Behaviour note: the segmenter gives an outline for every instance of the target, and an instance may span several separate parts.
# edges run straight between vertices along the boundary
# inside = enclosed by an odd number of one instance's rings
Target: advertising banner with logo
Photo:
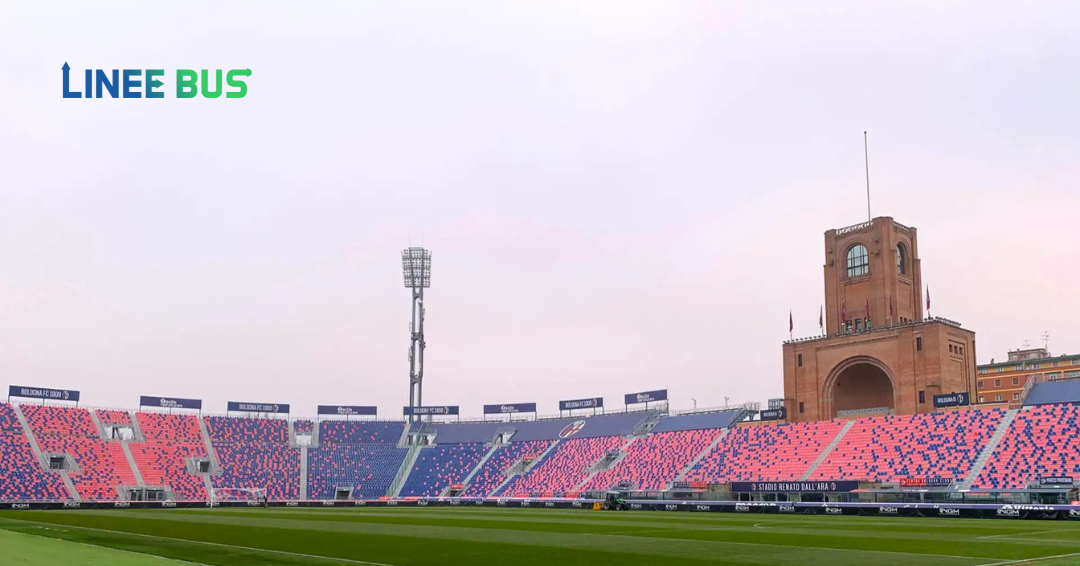
[[[1054,477],[1041,477],[1037,479],[1040,486],[1063,486],[1068,487],[1073,485],[1074,481],[1074,477],[1064,476],[1058,476]]]
[[[535,413],[537,408],[537,403],[518,403],[514,404],[485,404],[483,411],[485,415],[490,414],[501,414],[526,413]]]
[[[731,492],[744,493],[758,493],[762,492],[775,493],[827,493],[848,492],[858,489],[859,481],[803,481],[781,482],[731,482]]]
[[[953,482],[953,480],[949,478],[900,478],[899,483],[900,487],[949,487]]]
[[[780,406],[780,408],[764,410],[760,411],[759,418],[761,421],[786,420],[786,408]]]
[[[174,398],[170,398],[151,396],[140,396],[139,407],[150,407],[201,410],[202,406],[202,400],[194,399]]]
[[[232,412],[272,413],[290,413],[290,404],[284,404],[257,403],[241,402],[234,402],[230,401],[227,405],[227,411]]]
[[[405,406],[403,409],[404,416],[446,415],[459,415],[459,406]]]
[[[582,409],[593,408],[604,408],[604,403],[603,398],[599,397],[591,398],[572,400],[561,400],[559,403],[559,410],[562,411]]]
[[[332,406],[324,405],[319,405],[317,408],[319,415],[361,416],[373,416],[377,415],[377,406],[342,406],[336,405]]]
[[[660,390],[626,394],[624,397],[624,404],[629,405],[634,404],[655,402],[660,401],[664,401],[668,399],[668,393],[666,389]]]
[[[935,408],[941,408],[961,406],[968,406],[970,403],[970,395],[967,393],[949,393],[951,394],[935,395],[933,397],[933,404]]]
[[[10,385],[8,396],[11,397],[32,398],[49,400],[79,402],[80,397],[80,392],[75,390],[66,390],[37,387],[33,387]]]

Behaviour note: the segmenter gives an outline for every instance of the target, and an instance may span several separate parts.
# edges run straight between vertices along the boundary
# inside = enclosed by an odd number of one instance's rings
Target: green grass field
[[[656,512],[603,512],[573,509],[430,508],[106,510],[0,512],[0,564],[44,566],[64,565],[165,566],[181,562],[221,566],[278,565],[320,566],[358,564],[381,566],[462,565],[533,565],[558,566],[613,564],[620,566],[654,566],[658,564],[872,566],[1080,565],[1080,522],[917,518],[895,518]]]

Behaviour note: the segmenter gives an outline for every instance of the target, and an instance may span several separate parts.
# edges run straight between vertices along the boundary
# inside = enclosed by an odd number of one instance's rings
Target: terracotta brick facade
[[[916,231],[883,216],[872,221],[825,234],[825,337],[787,342],[783,345],[785,402],[790,422],[833,419],[841,412],[891,408],[898,415],[933,411],[933,395],[958,392],[975,393],[975,334],[946,319],[924,319]]]

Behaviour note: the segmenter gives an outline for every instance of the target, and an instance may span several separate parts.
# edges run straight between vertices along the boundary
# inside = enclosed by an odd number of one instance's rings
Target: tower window
[[[798,354],[797,357],[797,363],[798,367],[802,367],[803,363],[803,361],[802,354]]]
[[[847,274],[848,277],[854,277],[868,274],[868,258],[867,249],[862,244],[857,244],[849,249],[846,256]]]
[[[920,337],[916,337],[916,350],[918,351],[922,351],[922,338]]]
[[[925,391],[919,391],[918,397],[919,399],[919,403],[924,405],[925,401]]]
[[[805,412],[804,402],[799,402],[799,413],[801,414]]]
[[[898,274],[902,275],[906,274],[906,249],[903,243],[898,243],[896,247],[896,261]]]

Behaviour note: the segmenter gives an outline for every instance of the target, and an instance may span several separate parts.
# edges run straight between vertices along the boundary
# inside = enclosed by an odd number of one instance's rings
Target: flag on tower
[[[870,315],[868,298],[867,297],[865,304],[865,317],[868,321],[870,319]]]
[[[894,316],[894,304],[892,295],[890,293],[889,312],[889,317],[891,320]]]
[[[841,314],[842,322],[846,323],[847,319],[846,318],[846,298],[842,300],[842,309]]]
[[[824,333],[823,324],[823,306],[819,308],[819,327],[822,333]]]
[[[794,331],[793,330],[793,318],[792,313],[789,309],[789,333]]]
[[[927,290],[926,307],[927,313],[928,315],[931,307],[931,301],[929,288],[927,285]]]

